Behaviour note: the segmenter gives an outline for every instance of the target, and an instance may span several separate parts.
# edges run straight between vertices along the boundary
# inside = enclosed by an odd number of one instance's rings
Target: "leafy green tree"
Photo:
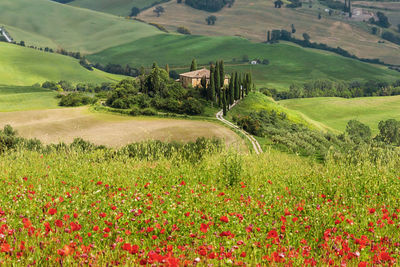
[[[216,20],[217,22],[217,17],[213,15],[209,16],[204,20],[207,22],[207,25],[215,25]]]
[[[310,42],[310,38],[311,38],[309,34],[307,33],[303,33],[303,38],[305,42]]]
[[[378,125],[379,133],[377,137],[377,139],[386,143],[396,145],[396,146],[400,145],[400,122],[394,119],[390,119],[385,121],[380,121]]]
[[[162,6],[157,6],[153,11],[155,14],[156,12],[157,17],[161,17],[159,16],[166,11],[165,10]]]
[[[365,142],[369,142],[371,139],[371,131],[370,127],[356,120],[350,120],[347,124],[346,128],[346,132],[352,141],[358,144]]]
[[[133,7],[131,10],[130,16],[132,17],[136,17],[140,12],[140,9],[136,7]]]
[[[196,59],[193,59],[191,64],[190,71],[194,71],[197,70],[197,64]]]

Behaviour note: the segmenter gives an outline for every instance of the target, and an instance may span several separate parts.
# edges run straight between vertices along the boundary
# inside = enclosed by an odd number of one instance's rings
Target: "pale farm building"
[[[201,86],[201,81],[203,77],[205,77],[208,85],[210,81],[210,70],[204,68],[199,70],[198,70],[180,74],[180,76],[179,80],[185,88],[190,86],[195,87]],[[229,85],[229,77],[225,75],[224,84],[225,85]]]

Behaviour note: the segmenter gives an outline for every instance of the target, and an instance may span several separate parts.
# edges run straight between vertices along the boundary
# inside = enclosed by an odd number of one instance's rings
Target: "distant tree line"
[[[338,97],[351,98],[358,97],[381,96],[387,96],[400,95],[400,80],[391,83],[384,81],[371,80],[366,82],[355,81],[351,82],[343,82],[341,81],[335,82],[328,80],[317,80],[308,82],[302,85],[291,85],[288,91],[278,91],[275,89],[261,89],[261,92],[268,96],[272,97],[276,100],[290,99],[295,98],[329,97]]]
[[[340,47],[334,48],[322,43],[310,42],[310,36],[306,33],[303,34],[303,40],[292,37],[291,31],[283,30],[274,30],[268,31],[267,38],[267,43],[275,43],[281,40],[292,42],[297,44],[303,47],[313,48],[332,52],[338,54],[342,56],[359,60],[363,62],[385,65],[386,66],[393,66],[383,62],[379,59],[375,58],[375,59],[360,58],[355,55],[351,54],[344,49]]]
[[[92,66],[95,68],[104,71],[108,73],[123,75],[127,76],[136,77],[140,75],[140,73],[139,69],[132,67],[128,64],[124,67],[118,64],[115,64],[109,63],[106,65],[105,66],[99,63],[97,63]]]
[[[94,93],[98,93],[104,91],[110,91],[114,88],[112,83],[105,82],[101,84],[83,83],[79,83],[75,85],[68,81],[62,80],[57,82],[51,81],[47,81],[42,84],[41,87],[47,89],[54,90],[60,92],[79,92]]]
[[[235,0],[184,0],[185,4],[197,9],[204,10],[210,12],[217,12],[219,11],[226,6],[231,7],[234,3]]]

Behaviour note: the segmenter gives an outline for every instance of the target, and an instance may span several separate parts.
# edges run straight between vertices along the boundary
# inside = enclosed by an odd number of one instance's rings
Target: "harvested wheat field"
[[[244,149],[245,145],[241,138],[234,132],[223,126],[212,122],[189,120],[156,118],[146,117],[132,117],[109,114],[90,112],[87,107],[74,108],[9,112],[0,114],[0,128],[9,123],[13,128],[17,129],[20,136],[28,138],[36,138],[47,144],[52,143],[64,142],[68,143],[73,141],[73,139],[79,137],[99,145],[104,145],[114,147],[119,147],[134,142],[149,140],[174,141],[183,141],[181,142],[193,141],[200,137],[206,137],[210,138],[215,137],[224,139],[227,145],[237,147]]]

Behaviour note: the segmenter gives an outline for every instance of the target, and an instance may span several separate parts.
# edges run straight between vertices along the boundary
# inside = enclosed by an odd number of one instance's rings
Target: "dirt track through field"
[[[193,141],[200,137],[217,137],[225,140],[227,145],[233,146],[243,149],[245,145],[242,139],[235,133],[231,130],[221,125],[211,122],[190,120],[172,119],[166,119],[146,117],[132,117],[90,112],[86,107],[81,108],[76,108],[30,111],[22,111],[16,112],[0,113],[0,128],[9,123],[15,128],[21,136],[28,138],[37,138],[45,143],[70,142],[76,137],[80,137],[96,144],[100,144],[114,147],[118,147],[130,143],[152,139],[166,141],[183,141],[181,142]]]

